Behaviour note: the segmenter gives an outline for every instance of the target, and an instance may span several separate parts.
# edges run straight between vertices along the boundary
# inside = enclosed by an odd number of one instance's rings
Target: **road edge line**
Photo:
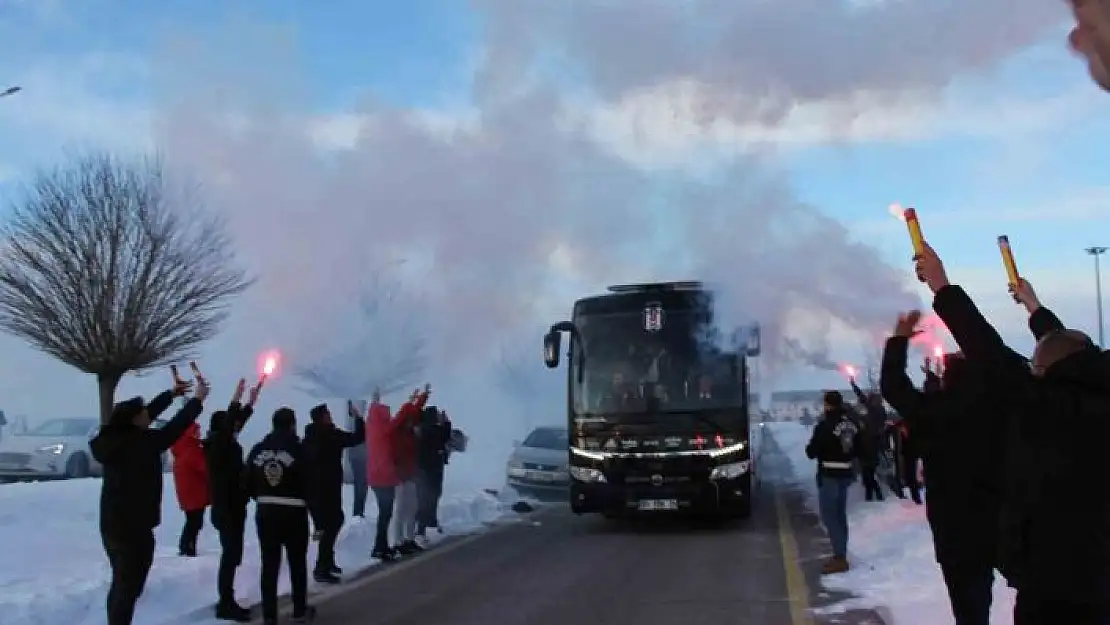
[[[786,589],[788,594],[789,608],[792,625],[813,625],[814,621],[809,604],[810,590],[809,585],[799,563],[800,555],[796,538],[787,508],[781,494],[776,492],[774,497],[778,526],[779,539],[783,562]]]

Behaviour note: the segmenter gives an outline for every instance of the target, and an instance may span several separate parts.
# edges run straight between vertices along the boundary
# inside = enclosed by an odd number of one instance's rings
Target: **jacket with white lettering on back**
[[[819,479],[823,476],[834,478],[853,478],[855,474],[853,463],[862,448],[862,433],[860,428],[843,407],[827,409],[825,415],[815,426],[810,440],[805,449],[807,457],[817,460],[817,474]]]
[[[307,486],[308,475],[303,444],[295,432],[273,431],[252,448],[245,464],[245,491],[260,505],[280,505],[306,508]]]

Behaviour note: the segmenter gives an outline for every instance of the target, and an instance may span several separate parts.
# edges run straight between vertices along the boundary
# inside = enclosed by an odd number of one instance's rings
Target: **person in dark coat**
[[[216,411],[211,416],[208,436],[204,442],[204,452],[207,465],[211,503],[210,519],[219,535],[221,550],[217,579],[218,600],[215,610],[217,619],[244,622],[252,620],[250,610],[238,604],[234,595],[234,585],[236,570],[242,561],[248,498],[241,479],[244,467],[243,449],[237,439],[239,434],[251,416],[261,390],[261,383],[251,388],[247,404],[243,405],[240,401],[246,385],[245,380],[240,380],[227,410]]]
[[[348,401],[348,414],[354,419],[355,431],[349,432],[339,429],[334,423],[330,412],[326,404],[317,405],[310,410],[311,423],[306,426],[304,443],[311,496],[309,500],[311,514],[319,537],[318,555],[314,573],[315,581],[322,583],[340,583],[340,570],[335,559],[335,547],[339,532],[345,520],[342,505],[343,477],[343,453],[345,449],[365,444],[365,422],[352,403]]]
[[[264,625],[277,625],[278,581],[283,551],[289,568],[294,623],[308,623],[314,621],[316,610],[307,603],[307,557],[309,538],[308,499],[312,486],[303,443],[297,435],[295,413],[291,408],[283,407],[275,411],[272,420],[273,430],[251,449],[246,460],[243,477],[245,490],[256,503],[255,518],[261,556],[261,590]]]
[[[186,395],[190,387],[190,383],[176,383],[173,389],[162,393],[147,403],[139,396],[116,404],[107,423],[90,442],[91,454],[103,467],[99,520],[101,538],[113,573],[106,604],[108,625],[131,625],[137,601],[142,593],[153,561],[155,546],[154,529],[160,524],[163,487],[163,454],[201,414],[210,387],[199,379],[193,396],[163,428],[150,428],[151,421],[171,405],[175,397]]]
[[[849,571],[847,552],[849,533],[847,514],[847,496],[849,488],[854,481],[854,464],[863,445],[861,429],[846,407],[842,395],[837,391],[827,391],[824,397],[824,415],[816,425],[805,449],[807,457],[817,461],[817,477],[820,517],[829,535],[834,555],[824,564],[823,573],[831,574]]]
[[[447,461],[448,451],[447,447],[451,437],[451,423],[436,406],[429,406],[424,408],[416,427],[418,464],[417,487],[418,496],[417,529],[417,537],[425,537],[428,528],[440,528],[438,517],[438,503],[442,493],[445,466]]]
[[[1003,482],[1005,439],[999,434],[1005,418],[1000,397],[992,396],[997,390],[987,371],[974,368],[959,354],[945,355],[942,378],[929,371],[936,380],[925,390],[916,390],[906,372],[909,342],[921,317],[917,311],[900,317],[883,353],[880,387],[884,397],[903,418],[920,448],[928,487],[926,514],[933,537],[935,555],[946,585],[956,625],[989,625],[996,558],[995,545],[1004,497]]]
[[[916,260],[916,270],[935,295],[932,305],[970,362],[996,371],[1008,399],[1006,496],[1003,514],[999,568],[1011,586],[1017,589],[1014,625],[1104,625],[1110,621],[1110,480],[1104,451],[1110,432],[1110,360],[1084,333],[1073,330],[1052,330],[1038,340],[1030,367],[1020,361],[961,288],[951,284],[941,261],[929,246]]]
[[[860,450],[860,461],[861,477],[865,490],[865,501],[883,501],[884,497],[882,490],[877,478],[877,474],[883,442],[883,434],[886,427],[887,415],[882,397],[876,393],[865,393],[858,385],[855,379],[851,377],[850,382],[852,389],[858,400],[860,408],[866,412],[863,416],[865,447]]]

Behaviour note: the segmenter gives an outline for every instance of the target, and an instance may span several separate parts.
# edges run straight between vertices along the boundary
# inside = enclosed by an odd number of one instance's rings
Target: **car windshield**
[[[531,432],[523,442],[523,446],[542,449],[561,450],[566,450],[569,444],[567,431],[563,429],[547,428],[540,428]]]
[[[626,313],[580,316],[577,322],[585,353],[583,376],[579,384],[577,372],[572,377],[572,405],[579,414],[675,412],[733,407],[741,400],[741,384],[738,358],[708,346],[714,342],[701,339],[700,326],[693,318],[693,313],[668,312],[661,328],[650,332],[644,329],[644,322],[640,313]]]
[[[96,419],[84,418],[72,418],[68,419],[55,419],[47,421],[27,431],[23,435],[45,437],[72,437],[85,436],[94,430],[98,423]]]

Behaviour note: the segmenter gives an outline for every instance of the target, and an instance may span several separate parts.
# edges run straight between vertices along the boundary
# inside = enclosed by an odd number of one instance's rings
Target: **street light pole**
[[[1096,290],[1097,329],[1098,333],[1098,340],[1100,347],[1105,349],[1104,332],[1103,302],[1101,280],[1100,257],[1108,251],[1107,247],[1098,246],[1086,248],[1086,252],[1094,257]]]

